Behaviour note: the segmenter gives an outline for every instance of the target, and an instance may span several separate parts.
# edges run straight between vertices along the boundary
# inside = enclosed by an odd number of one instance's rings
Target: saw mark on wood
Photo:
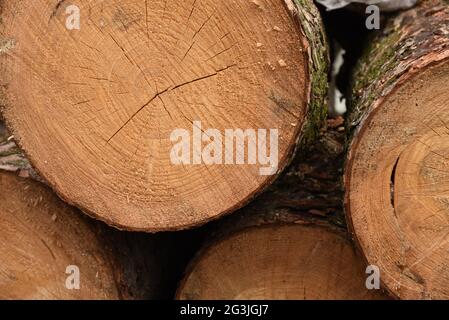
[[[74,106],[88,103],[93,101],[96,99],[89,99],[91,100],[86,100],[82,101],[72,104]]]
[[[449,161],[449,158],[448,158],[445,156],[438,153],[433,150],[431,150],[431,146],[430,146],[427,144],[418,139],[417,140],[417,141],[425,146],[430,150],[428,151],[438,156],[443,158],[444,159]]]
[[[431,127],[433,126],[431,126],[424,121],[423,120],[423,124],[429,129],[436,134],[436,135],[441,137],[441,134],[437,132],[434,128]]]
[[[300,120],[299,116],[298,116],[288,109],[288,101],[286,101],[282,98],[276,95],[275,93],[271,92],[269,99],[275,103],[278,107],[286,112],[296,119],[299,120]]]
[[[447,124],[443,121],[439,115],[436,115],[436,116],[438,119],[443,125],[447,130],[447,133],[445,133],[449,135],[449,128]]]
[[[442,238],[434,243],[427,251],[423,253],[423,255],[412,264],[408,267],[410,268],[414,267],[418,265],[433,254],[434,252],[449,242],[448,241],[449,232],[447,232]]]
[[[162,19],[165,19],[165,17],[167,6],[167,0],[164,1],[164,6]]]
[[[229,35],[231,34],[230,30],[229,32],[227,32],[222,36],[213,44],[208,47],[207,50],[208,51],[220,42]]]
[[[80,38],[79,42],[84,45],[90,49],[99,52],[97,53],[101,53],[102,52],[98,49],[94,47],[93,47],[87,43],[86,43],[82,40]]]

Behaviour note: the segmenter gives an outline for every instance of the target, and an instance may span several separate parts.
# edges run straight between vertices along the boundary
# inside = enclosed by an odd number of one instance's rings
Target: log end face
[[[447,110],[449,71],[449,62],[447,58],[419,69],[400,84],[389,95],[378,101],[375,110],[369,114],[351,147],[351,155],[348,161],[346,188],[348,218],[361,248],[370,264],[376,265],[381,269],[383,283],[395,296],[406,299],[448,299],[449,278],[446,268],[449,262],[447,253],[449,241],[448,234],[448,215],[449,211],[447,174],[449,173],[449,130],[449,114]]]
[[[378,291],[369,291],[365,286],[362,262],[356,255],[348,240],[338,232],[329,229],[308,224],[271,224],[245,229],[221,239],[208,247],[195,260],[178,292],[178,299],[291,299],[302,300],[317,299],[321,300],[336,299],[378,299],[383,297]]]
[[[36,182],[26,179],[21,179],[12,174],[2,173],[0,177],[0,223],[2,231],[0,238],[0,254],[3,258],[0,263],[2,271],[0,278],[0,298],[5,299],[119,299],[120,295],[116,286],[108,252],[103,248],[103,244],[94,227],[74,209],[67,206],[45,187]]]
[[[182,229],[203,223],[240,207],[269,184],[277,173],[288,163],[306,120],[309,100],[310,72],[302,34],[284,4],[270,0],[232,2],[231,6],[216,1],[206,0],[179,5],[175,2],[161,3],[118,1],[105,5],[80,0],[71,11],[66,2],[54,8],[42,0],[30,5],[20,1],[4,3],[2,29],[3,39],[15,39],[0,57],[5,119],[35,168],[60,196],[89,214],[121,229],[151,231]],[[277,159],[267,159],[259,154],[241,156],[242,152],[235,144],[226,145],[226,129],[244,133],[245,154],[251,143],[266,142],[266,153]],[[68,28],[67,23],[76,21],[76,14],[82,15],[80,28]],[[270,133],[275,133],[276,144],[270,145]]]

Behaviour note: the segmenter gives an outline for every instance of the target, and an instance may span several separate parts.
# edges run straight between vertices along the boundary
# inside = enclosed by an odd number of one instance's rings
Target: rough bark
[[[310,82],[308,104],[308,114],[306,123],[304,127],[304,132],[300,137],[300,142],[298,146],[314,143],[317,137],[319,137],[322,128],[324,127],[328,112],[327,103],[329,62],[329,47],[320,14],[312,0],[287,0],[286,0],[287,6],[294,18],[298,21],[301,31],[306,37],[307,58],[309,62]]]
[[[345,153],[345,143],[344,120],[341,116],[337,118],[328,120],[326,126],[322,128],[314,142],[302,145],[298,150],[291,164],[271,186],[253,202],[248,205],[243,211],[258,212],[268,212],[267,219],[272,219],[279,213],[291,212],[317,220],[325,220],[337,226],[345,228],[345,220],[342,207],[342,201],[343,191],[341,183],[342,169]],[[235,214],[240,215],[241,211]]]
[[[381,268],[383,286],[395,296],[404,299],[436,299],[449,297],[447,265],[447,251],[443,251],[447,243],[447,222],[445,217],[449,211],[445,203],[445,172],[449,172],[445,162],[447,146],[447,90],[449,55],[449,8],[446,1],[430,0],[420,2],[418,7],[393,16],[388,22],[386,28],[374,36],[354,72],[351,107],[348,117],[348,156],[345,175],[345,207],[350,228],[368,263]]]
[[[352,100],[350,104],[349,120],[347,124],[350,129],[350,134],[354,135],[363,128],[364,121],[377,105],[377,101],[390,93],[403,81],[421,69],[437,61],[444,60],[447,52],[448,43],[447,30],[447,5],[443,0],[436,1],[422,0],[419,7],[391,17],[387,26],[373,37],[366,48],[363,56],[359,61],[353,78],[352,93]]]
[[[32,168],[32,167],[24,154],[16,144],[14,141],[14,137],[8,133],[3,123],[0,120],[0,170],[3,170],[13,172],[17,172],[22,178],[31,177],[36,180],[43,181]]]

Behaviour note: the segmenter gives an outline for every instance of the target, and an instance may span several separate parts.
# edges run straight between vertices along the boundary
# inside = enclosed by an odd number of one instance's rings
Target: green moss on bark
[[[426,0],[415,8],[401,13],[389,20],[385,29],[377,33],[371,40],[355,69],[352,84],[352,91],[347,122],[350,141],[355,131],[368,115],[377,100],[391,92],[403,75],[411,70],[416,63],[431,53],[449,47],[449,39],[447,35],[449,31],[448,23],[449,15],[449,8],[445,5],[443,0]]]
[[[312,0],[293,0],[298,9],[297,18],[302,31],[307,40],[309,48],[307,53],[309,65],[311,88],[307,112],[307,117],[300,143],[300,145],[308,145],[315,141],[319,136],[328,115],[327,95],[328,89],[328,75],[330,62],[328,50],[328,45],[323,25],[320,14]]]

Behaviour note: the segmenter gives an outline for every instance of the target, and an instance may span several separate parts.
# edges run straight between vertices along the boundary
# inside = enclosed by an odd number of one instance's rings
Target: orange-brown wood
[[[116,283],[115,272],[119,270],[106,246],[104,239],[99,235],[98,230],[94,225],[74,209],[66,205],[47,188],[39,183],[28,179],[22,179],[8,173],[0,173],[0,294],[0,299],[118,299],[122,296]],[[71,286],[76,283],[69,281],[69,288],[65,284],[69,277],[77,274],[68,266],[76,266],[79,271],[79,290]]]
[[[224,129],[279,129],[279,171],[287,164],[306,123],[311,94],[312,59],[323,59],[320,68],[325,68],[325,59],[321,52],[311,52],[312,45],[302,30],[301,6],[280,0],[236,1],[193,0],[184,2],[129,0],[102,1],[12,0],[2,2],[2,12],[0,62],[3,114],[16,140],[39,173],[62,198],[91,215],[121,229],[146,231],[177,230],[201,224],[242,206],[271,182],[276,174],[269,176],[260,175],[260,166],[246,163],[242,165],[175,165],[169,156],[174,143],[169,139],[174,129],[194,130],[196,121],[201,121],[203,131],[212,128],[224,133]],[[68,5],[79,6],[81,18],[80,30],[67,30],[66,25]],[[314,11],[304,23],[319,19]]]
[[[346,207],[347,217],[355,237],[368,262],[380,268],[384,287],[397,297],[404,299],[449,299],[449,196],[448,192],[449,158],[449,111],[448,107],[449,57],[449,8],[443,0],[424,1],[417,8],[400,14],[390,22],[386,30],[375,40],[361,64],[355,78],[354,101],[350,117],[354,128],[346,171]],[[368,77],[377,77],[371,81]]]
[[[256,224],[225,235],[203,249],[192,263],[177,293],[177,298],[201,300],[214,299],[302,299],[306,300],[361,299],[386,299],[380,290],[367,290],[366,285],[366,277],[364,264],[342,231],[322,225],[306,223],[299,221],[284,223],[280,222]],[[260,219],[266,220],[267,216]]]

